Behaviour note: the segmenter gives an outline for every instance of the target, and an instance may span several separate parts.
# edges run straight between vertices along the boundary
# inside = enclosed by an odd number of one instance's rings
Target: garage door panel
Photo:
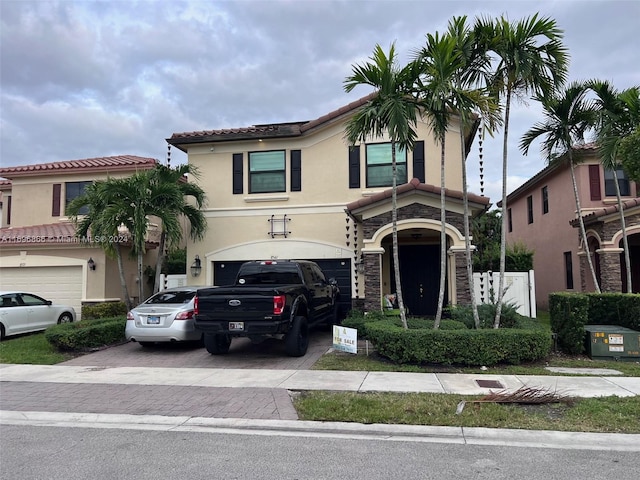
[[[82,266],[61,266],[59,267],[5,267],[0,270],[0,290],[13,290],[31,292],[55,303],[70,305],[76,310],[76,314],[80,316],[83,293]]]

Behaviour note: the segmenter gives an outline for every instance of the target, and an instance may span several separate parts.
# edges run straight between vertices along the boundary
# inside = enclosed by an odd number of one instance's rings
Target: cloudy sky
[[[444,30],[452,15],[507,17],[514,21],[537,12],[555,19],[565,32],[565,43],[571,54],[570,79],[609,79],[619,90],[640,83],[640,43],[639,36],[640,0],[474,1],[438,0],[402,1],[364,0],[164,1],[54,1],[0,0],[0,163],[1,167],[124,154],[166,159],[167,146],[165,139],[175,132],[238,127],[264,123],[312,120],[371,92],[364,87],[345,94],[342,83],[354,64],[366,61],[377,43],[387,49],[393,41],[404,63],[424,42],[426,34]],[[510,191],[544,167],[544,161],[535,147],[526,158],[517,151],[518,138],[542,117],[537,104],[517,104],[512,116],[509,180]],[[486,175],[485,194],[498,201],[501,181],[501,145],[498,140],[487,140],[485,147]],[[480,193],[476,143],[469,159],[471,191]],[[186,156],[173,148],[172,163],[186,162]]]

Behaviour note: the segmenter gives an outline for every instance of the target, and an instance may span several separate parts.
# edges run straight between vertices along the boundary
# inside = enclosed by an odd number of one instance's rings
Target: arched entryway
[[[627,239],[629,247],[629,252],[631,268],[631,280],[632,284],[631,293],[640,293],[640,233],[635,233],[637,234],[628,235]],[[622,292],[628,292],[627,285],[627,281],[626,264],[624,256],[624,251],[620,255],[622,278]],[[623,241],[622,238],[619,242],[619,248],[623,248]]]

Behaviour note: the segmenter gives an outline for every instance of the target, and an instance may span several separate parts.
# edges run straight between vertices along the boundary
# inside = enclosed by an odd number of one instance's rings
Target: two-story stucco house
[[[544,169],[511,193],[507,198],[507,239],[508,243],[521,242],[534,252],[534,268],[536,276],[536,299],[538,308],[548,309],[548,293],[563,291],[595,291],[584,247],[581,240],[570,171],[567,165],[554,165]],[[601,165],[595,143],[575,147],[582,161],[574,168],[581,209],[580,214],[584,217],[590,251],[601,290],[607,292],[627,291],[626,273],[622,247],[622,232],[613,174]],[[640,292],[640,203],[637,198],[638,192],[637,185],[626,177],[622,170],[618,170],[617,175],[623,202],[623,208],[631,257],[632,279],[632,292]]]
[[[207,193],[208,205],[204,211],[209,226],[207,236],[201,241],[188,243],[187,263],[202,263],[202,273],[188,280],[193,285],[220,285],[232,282],[242,261],[261,259],[307,259],[317,261],[328,275],[338,280],[344,309],[354,306],[368,310],[380,310],[383,295],[396,292],[392,264],[391,144],[387,138],[372,138],[366,142],[350,146],[345,139],[345,125],[351,116],[369,100],[370,95],[312,121],[259,125],[243,128],[177,133],[167,140],[169,144],[187,153],[189,163],[200,171],[199,183]],[[428,315],[436,312],[440,269],[440,149],[426,123],[420,120],[417,128],[418,140],[413,151],[398,151],[398,218],[399,254],[404,299],[410,313]],[[469,303],[470,296],[465,267],[460,138],[458,126],[454,125],[448,133],[446,143],[447,303]],[[475,215],[487,208],[490,199],[470,194],[470,209]],[[472,143],[475,127],[465,133],[467,146]]]
[[[0,231],[0,290],[20,290],[35,293],[53,301],[72,305],[80,316],[81,304],[122,299],[122,293],[116,259],[109,258],[101,248],[91,245],[76,238],[74,226],[65,215],[65,205],[82,193],[85,186],[93,181],[113,177],[126,177],[140,170],[153,168],[157,162],[151,158],[126,155],[0,168],[0,177],[7,179],[0,182],[0,188],[3,194],[2,227]],[[136,302],[137,286],[136,261],[129,256],[130,249],[125,245],[123,252],[129,293]],[[152,246],[144,263],[155,267],[155,253]]]

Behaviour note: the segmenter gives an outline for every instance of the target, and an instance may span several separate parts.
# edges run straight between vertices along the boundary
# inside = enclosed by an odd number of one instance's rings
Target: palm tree
[[[586,252],[586,256],[596,290],[600,294],[599,287],[589,249],[575,176],[575,164],[573,154],[573,145],[584,141],[584,133],[593,124],[595,111],[591,103],[586,99],[587,87],[584,83],[574,82],[561,93],[548,94],[538,98],[544,108],[545,121],[537,123],[523,135],[520,144],[521,151],[526,155],[532,142],[541,136],[545,137],[541,146],[549,162],[561,161],[566,160],[569,165],[577,214],[579,219],[581,239]]]
[[[504,120],[502,179],[502,210],[506,213],[507,205],[507,188],[509,119],[512,99],[522,97],[528,94],[545,95],[564,84],[567,76],[568,53],[562,42],[562,31],[557,26],[555,21],[547,17],[539,18],[537,14],[512,24],[504,16],[494,22],[490,20],[481,19],[476,22],[475,31],[480,44],[497,57],[497,65],[489,77],[489,84],[496,96],[504,95]],[[506,249],[507,215],[502,215],[503,223],[501,236],[500,273],[494,329],[499,327],[504,289],[504,280]]]
[[[151,171],[155,178],[155,183],[176,190],[166,193],[160,199],[162,204],[157,205],[157,212],[163,212],[161,216],[169,218],[168,223],[162,222],[155,273],[154,293],[159,292],[161,271],[165,255],[165,247],[174,248],[183,238],[183,229],[172,220],[184,218],[189,224],[189,237],[193,240],[199,240],[203,238],[207,228],[206,219],[200,209],[204,204],[206,199],[204,191],[198,184],[187,181],[187,174],[195,179],[199,178],[198,170],[186,163],[173,168],[159,165]]]
[[[631,267],[625,217],[622,205],[621,194],[618,181],[617,170],[621,168],[621,164],[619,156],[619,148],[623,139],[633,133],[640,123],[640,87],[633,87],[619,93],[608,81],[593,80],[587,83],[588,87],[596,93],[597,97],[596,102],[599,112],[596,126],[597,134],[597,140],[602,165],[613,172],[616,195],[622,230],[624,257],[626,269],[627,292],[632,292]]]
[[[413,149],[417,136],[416,130],[419,107],[412,95],[413,88],[417,75],[417,67],[413,61],[403,68],[398,67],[394,44],[391,44],[388,56],[378,44],[375,47],[369,63],[353,66],[352,74],[345,79],[344,86],[346,92],[351,92],[357,85],[368,85],[376,89],[376,95],[363,106],[347,123],[345,137],[352,146],[358,141],[364,142],[371,137],[382,137],[387,134],[391,142],[392,164],[392,233],[394,270],[399,310],[403,327],[407,328],[406,316],[402,293],[398,252],[397,217],[397,176],[396,153],[397,146],[406,151]]]
[[[87,186],[83,194],[77,197],[66,206],[66,213],[76,228],[76,236],[80,238],[94,238],[110,257],[116,257],[123,298],[128,310],[133,307],[126,282],[122,257],[121,244],[116,241],[109,241],[109,239],[120,238],[119,232],[120,222],[118,218],[110,214],[106,207],[112,203],[113,179],[108,179],[104,181],[97,181]]]

